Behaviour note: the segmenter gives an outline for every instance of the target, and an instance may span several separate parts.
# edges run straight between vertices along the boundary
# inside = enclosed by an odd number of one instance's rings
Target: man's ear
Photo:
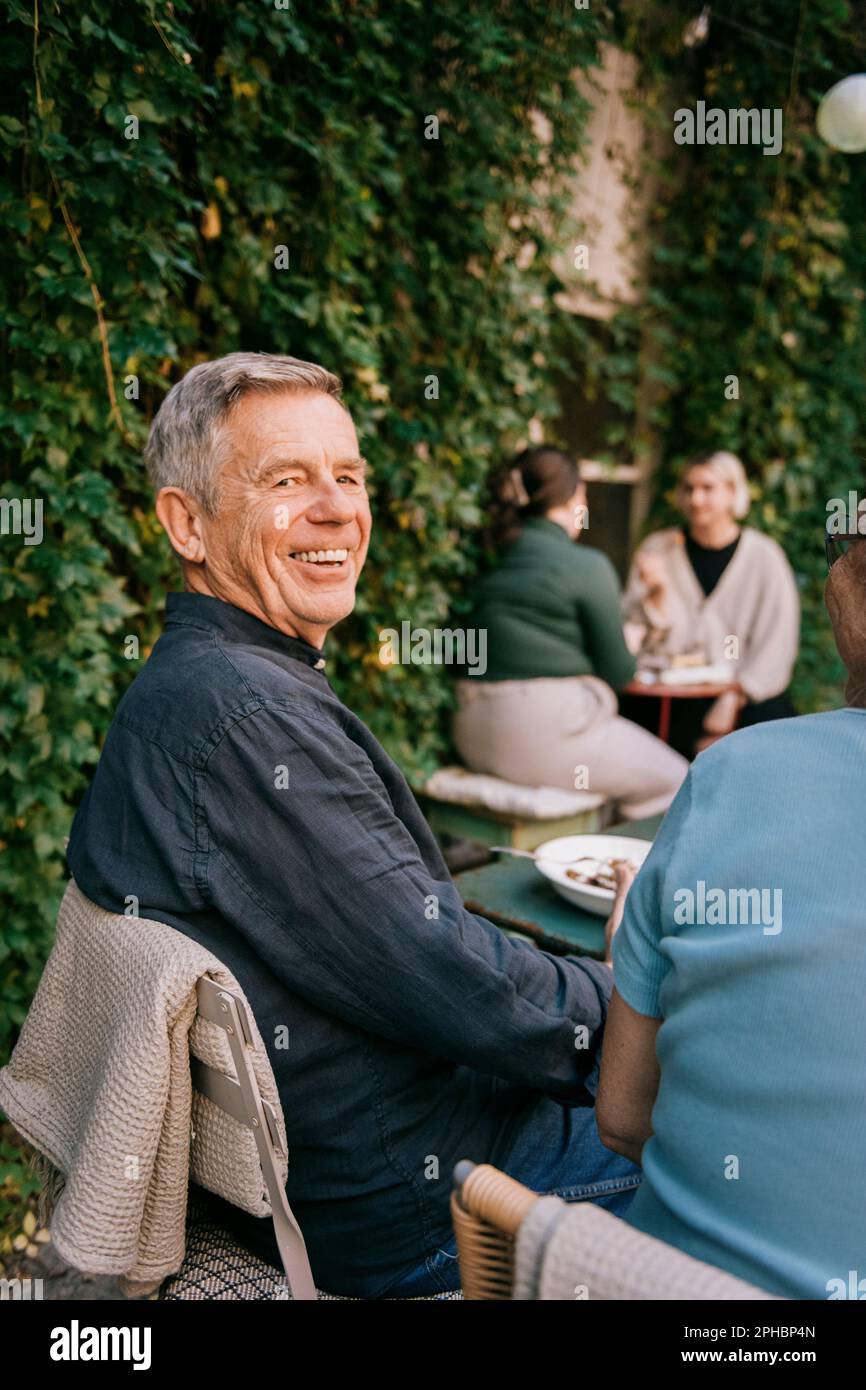
[[[205,548],[199,504],[180,489],[175,487],[167,487],[160,490],[156,500],[156,514],[168,537],[173,548],[185,563],[202,564],[205,558]]]

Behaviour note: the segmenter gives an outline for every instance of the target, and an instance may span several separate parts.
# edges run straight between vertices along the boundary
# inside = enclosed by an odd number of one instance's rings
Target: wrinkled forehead
[[[337,461],[359,458],[359,447],[353,420],[347,409],[333,397],[321,392],[256,392],[247,393],[233,404],[225,423],[224,434],[226,444],[224,470],[228,476],[234,468],[247,471],[249,467],[289,461],[304,462],[312,466],[328,466]]]

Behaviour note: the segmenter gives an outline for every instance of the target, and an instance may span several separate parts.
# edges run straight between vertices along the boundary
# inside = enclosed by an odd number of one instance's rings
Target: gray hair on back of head
[[[218,507],[218,477],[227,459],[224,427],[234,404],[249,392],[323,392],[341,401],[342,383],[338,377],[317,364],[283,355],[247,352],[237,352],[194,366],[171,388],[153,420],[144,453],[149,478],[157,494],[163,487],[177,487],[198,501],[208,515],[214,516]]]

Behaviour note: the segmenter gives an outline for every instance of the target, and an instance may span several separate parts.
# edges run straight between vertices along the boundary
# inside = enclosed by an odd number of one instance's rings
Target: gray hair
[[[341,400],[342,383],[338,377],[317,364],[282,355],[246,352],[237,352],[192,367],[168,392],[152,423],[144,455],[149,478],[156,492],[165,487],[178,487],[199,502],[207,514],[214,516],[218,505],[218,478],[227,457],[224,427],[232,408],[243,395],[256,391],[269,393],[319,391]]]

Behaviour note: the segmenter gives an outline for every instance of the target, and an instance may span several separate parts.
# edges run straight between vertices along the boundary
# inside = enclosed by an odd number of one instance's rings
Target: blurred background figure
[[[575,543],[586,523],[586,493],[574,457],[546,445],[522,453],[494,479],[488,543],[498,559],[476,585],[473,608],[464,624],[487,632],[487,669],[483,676],[462,676],[457,685],[458,704],[453,731],[456,747],[467,768],[525,785],[587,789],[615,800],[624,818],[637,819],[665,811],[688,770],[684,759],[646,731],[619,717],[615,691],[632,679],[636,664],[623,636],[620,587],[613,566],[603,552]]]
[[[709,665],[726,667],[739,686],[711,700],[693,699],[676,701],[670,728],[670,744],[690,756],[735,728],[796,714],[787,691],[798,649],[800,613],[798,593],[792,569],[780,545],[762,532],[740,524],[751,504],[743,465],[733,453],[718,451],[695,456],[685,467],[676,497],[685,525],[650,534],[635,554],[626,590],[625,605],[626,630],[631,648],[645,659],[692,657]],[[646,716],[646,701],[628,701],[623,708],[636,720]]]

